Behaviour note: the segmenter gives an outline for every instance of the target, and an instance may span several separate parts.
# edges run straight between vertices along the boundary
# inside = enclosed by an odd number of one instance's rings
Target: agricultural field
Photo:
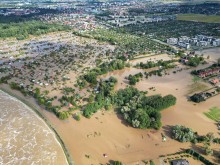
[[[210,108],[209,112],[204,112],[205,115],[209,118],[217,122],[218,121],[220,120],[220,108],[216,107],[211,107],[213,108]]]
[[[211,15],[195,14],[178,14],[177,16],[177,20],[186,21],[200,22],[211,23],[220,23],[220,16],[218,15]]]

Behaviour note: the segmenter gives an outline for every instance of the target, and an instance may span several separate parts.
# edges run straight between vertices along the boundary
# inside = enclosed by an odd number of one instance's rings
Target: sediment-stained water
[[[67,164],[66,158],[61,146],[57,140],[54,133],[34,111],[21,102],[5,93],[0,90],[0,165],[15,165],[19,164],[24,165],[24,164],[31,165],[38,165],[36,164],[45,165],[63,165]]]

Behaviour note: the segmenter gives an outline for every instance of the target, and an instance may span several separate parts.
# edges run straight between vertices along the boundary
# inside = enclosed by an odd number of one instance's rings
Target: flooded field
[[[189,143],[180,143],[172,139],[169,133],[171,127],[177,124],[186,126],[191,128],[199,134],[204,135],[212,131],[216,137],[219,137],[219,132],[215,123],[215,122],[206,117],[203,113],[208,111],[212,106],[220,107],[219,96],[214,97],[202,103],[198,104],[187,101],[187,95],[193,90],[196,92],[193,85],[193,76],[189,73],[194,69],[199,69],[204,68],[213,63],[219,54],[212,54],[212,49],[211,52],[204,52],[204,57],[210,55],[209,64],[199,66],[199,67],[190,69],[187,67],[179,65],[175,68],[167,71],[168,74],[161,77],[157,76],[152,76],[147,79],[145,78],[141,79],[134,87],[143,91],[148,91],[148,95],[160,94],[163,95],[172,94],[177,97],[177,102],[175,106],[161,112],[163,126],[159,131],[151,130],[143,130],[132,128],[124,122],[121,116],[111,111],[100,111],[95,114],[89,119],[82,118],[79,122],[69,118],[68,122],[63,122],[56,118],[56,116],[48,112],[44,111],[49,120],[56,126],[57,130],[64,142],[69,148],[74,160],[78,164],[92,164],[107,163],[111,160],[119,160],[127,165],[144,164],[141,160],[148,160],[153,159],[156,164],[160,164],[159,155],[163,155],[178,152],[184,149],[192,148],[197,151],[201,151],[203,147],[193,145]],[[131,74],[142,73],[150,71],[150,69],[143,70],[135,68],[127,68],[114,71],[101,76],[98,78],[106,79],[113,75],[118,81],[115,90],[118,90],[127,86],[129,82],[124,78]],[[189,159],[191,165],[200,165],[203,163]],[[161,133],[165,134],[167,137],[167,142],[162,142]],[[217,162],[213,155],[207,158],[213,162]],[[215,145],[212,149],[217,151],[219,149],[219,145]],[[104,153],[108,155],[108,158],[102,156]],[[208,88],[213,87],[209,84],[206,84]],[[152,86],[156,90],[149,90]],[[84,155],[89,155],[89,158],[88,158]]]
[[[57,164],[58,165],[62,164],[63,165],[67,164],[66,158],[63,151],[61,146],[56,139],[55,135],[45,123],[42,119],[37,116],[31,109],[19,101],[5,93],[0,90],[0,128],[1,132],[0,137],[0,165],[4,164],[5,165],[30,164],[36,164],[47,165],[51,164],[53,165]]]

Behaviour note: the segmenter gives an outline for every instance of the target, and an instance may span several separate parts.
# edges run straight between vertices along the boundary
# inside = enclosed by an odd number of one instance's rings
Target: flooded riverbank
[[[0,128],[1,132],[0,143],[0,164],[43,164],[54,164],[67,164],[66,157],[59,142],[58,142],[54,133],[36,113],[24,104],[16,99],[5,93],[0,90]]]

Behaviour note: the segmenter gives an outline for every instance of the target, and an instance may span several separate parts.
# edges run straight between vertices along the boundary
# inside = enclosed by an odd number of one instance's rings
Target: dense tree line
[[[137,68],[146,69],[152,68],[154,67],[158,67],[160,66],[166,69],[174,67],[172,66],[174,65],[170,65],[174,62],[176,61],[174,60],[170,60],[166,61],[160,60],[158,62],[148,61],[145,63],[141,62],[136,65]]]
[[[173,105],[175,105],[176,101],[176,99],[174,96],[170,95],[163,97],[159,95],[153,96],[145,96],[145,92],[138,91],[137,89],[132,87],[127,87],[129,88],[119,90],[113,99],[115,104],[118,108],[120,112],[123,116],[126,121],[136,128],[152,128],[159,129],[161,126],[161,120],[160,122],[161,117],[160,110],[165,109]]]
[[[40,11],[36,13],[32,13],[27,15],[10,15],[6,16],[0,15],[0,23],[10,24],[11,23],[16,23],[28,21],[35,20],[39,20],[38,17],[39,16],[46,14],[57,14],[61,12],[61,11],[53,9],[47,9],[31,8],[36,10]],[[6,8],[1,8],[1,10],[5,11],[8,9]]]
[[[136,35],[139,36],[146,37],[150,34],[154,34],[154,37],[160,40],[166,41],[167,38],[185,36],[193,37],[196,35],[201,34],[209,36],[220,36],[220,31],[218,31],[219,24],[217,23],[211,23],[191,22],[187,21],[169,20],[170,21],[165,21],[148,23],[132,25],[130,25],[120,28],[120,29],[123,33],[124,31],[130,34]]]
[[[14,23],[0,24],[0,38],[14,37],[18,39],[19,40],[25,39],[26,38],[30,36],[28,35],[33,35],[37,36],[42,34],[46,34],[46,33],[58,31],[69,30],[69,27],[61,25],[53,24],[49,24],[39,21],[26,21],[24,22]]]

